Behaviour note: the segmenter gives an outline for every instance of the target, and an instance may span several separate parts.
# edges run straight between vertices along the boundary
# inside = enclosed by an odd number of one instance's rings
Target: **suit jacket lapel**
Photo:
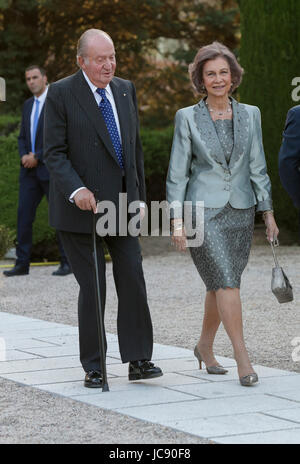
[[[26,109],[26,114],[24,115],[26,131],[27,132],[30,144],[30,150],[32,149],[31,144],[31,114],[34,102],[34,98],[32,97],[30,100],[28,105]]]
[[[201,139],[206,145],[209,151],[210,156],[218,163],[223,165],[226,168],[232,168],[233,166],[246,151],[249,135],[249,115],[244,105],[238,103],[235,99],[231,97],[233,114],[234,144],[233,150],[230,159],[229,165],[228,167],[223,149],[221,145],[213,122],[203,99],[194,108],[194,118],[197,126],[200,132]]]
[[[228,167],[223,149],[220,143],[215,127],[205,103],[203,99],[194,107],[194,119],[200,133],[201,140],[205,143],[211,157],[218,163],[222,165],[226,168]]]
[[[117,110],[119,121],[122,140],[123,158],[125,165],[129,166],[129,154],[130,152],[128,146],[129,139],[130,121],[129,113],[130,113],[129,105],[128,100],[128,91],[124,86],[122,89],[122,84],[113,78],[110,85],[114,98]]]
[[[232,102],[233,117],[234,137],[234,145],[229,164],[230,169],[238,161],[241,156],[245,153],[248,141],[249,133],[249,116],[247,111],[244,105],[240,104],[233,98],[231,98]]]
[[[95,128],[99,136],[102,140],[107,149],[112,156],[119,165],[118,161],[110,136],[100,110],[94,97],[83,75],[81,70],[75,74],[72,88],[72,92],[75,97]]]

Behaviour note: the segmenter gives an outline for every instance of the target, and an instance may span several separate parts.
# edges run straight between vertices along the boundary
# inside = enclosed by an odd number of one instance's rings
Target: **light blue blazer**
[[[218,138],[215,127],[203,98],[198,104],[177,111],[175,119],[175,129],[167,179],[167,201],[171,204],[174,200],[182,204],[186,200],[195,204],[196,201],[204,201],[204,207],[219,208],[224,206],[229,202],[233,208],[244,209],[257,205],[255,210],[260,211],[272,209],[271,184],[267,171],[262,139],[261,121],[260,110],[254,106],[239,103],[231,97],[233,111],[234,145],[229,164],[227,164],[223,150]],[[170,211],[172,217],[182,217],[181,208],[176,208]]]

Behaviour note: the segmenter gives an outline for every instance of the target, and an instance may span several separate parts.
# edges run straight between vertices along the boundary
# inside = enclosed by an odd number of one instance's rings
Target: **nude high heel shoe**
[[[225,369],[220,365],[216,365],[218,366],[209,366],[211,367],[206,366],[207,373],[209,374],[222,375],[227,373],[229,371]],[[201,371],[202,367],[202,358],[198,348],[196,344],[194,351],[194,354],[197,359],[198,359],[199,364],[199,368]]]

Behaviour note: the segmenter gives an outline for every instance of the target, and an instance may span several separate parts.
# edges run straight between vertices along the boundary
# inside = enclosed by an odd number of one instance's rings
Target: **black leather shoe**
[[[151,362],[146,360],[141,360],[143,361],[134,361],[129,363],[129,380],[133,380],[148,379],[159,377],[163,375],[162,370]]]
[[[10,270],[4,271],[3,274],[8,277],[13,276],[25,275],[29,274],[29,266],[27,265],[17,264]]]
[[[98,370],[92,370],[87,372],[85,378],[84,382],[84,386],[90,388],[101,388],[102,386],[102,375],[100,371]]]
[[[58,269],[52,273],[52,275],[57,276],[64,276],[72,273],[72,271],[70,267],[67,263],[61,263]]]

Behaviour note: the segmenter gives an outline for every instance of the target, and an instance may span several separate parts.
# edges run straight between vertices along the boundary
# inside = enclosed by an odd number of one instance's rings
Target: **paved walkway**
[[[164,376],[150,381],[128,382],[127,373],[128,366],[121,363],[116,335],[108,334],[108,349],[107,364],[110,392],[105,393],[97,389],[87,389],[83,387],[83,373],[78,356],[78,329],[73,326],[51,322],[0,312],[0,377],[25,385],[91,405],[108,410],[113,410],[127,416],[162,425],[200,437],[207,438],[216,443],[278,443],[291,444],[300,443],[300,373],[256,365],[254,367],[260,379],[260,383],[252,387],[241,387],[236,377],[236,365],[233,359],[217,356],[218,361],[228,369],[229,373],[224,376],[213,376],[197,369],[197,363],[191,351],[187,349],[159,344],[155,344],[153,358],[164,371]]]

